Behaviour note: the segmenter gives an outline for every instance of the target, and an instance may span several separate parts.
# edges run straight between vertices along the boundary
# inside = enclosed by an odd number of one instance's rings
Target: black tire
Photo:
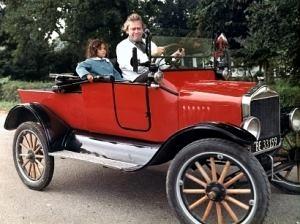
[[[52,178],[54,169],[54,158],[48,155],[48,147],[44,131],[39,123],[31,122],[25,122],[20,125],[17,129],[15,133],[13,144],[13,154],[14,164],[19,176],[24,184],[31,189],[36,190],[41,190],[45,188],[50,182]]]
[[[274,170],[278,169],[281,171],[275,173],[273,178],[270,178],[272,185],[283,191],[287,193],[294,194],[300,194],[300,132],[290,131],[283,136],[283,143],[281,149],[277,151],[276,155],[274,157]]]
[[[270,188],[268,179],[262,167],[256,158],[250,153],[242,147],[232,142],[221,139],[203,139],[192,143],[183,148],[176,156],[169,167],[166,184],[168,201],[181,223],[262,223],[267,214],[270,197]]]

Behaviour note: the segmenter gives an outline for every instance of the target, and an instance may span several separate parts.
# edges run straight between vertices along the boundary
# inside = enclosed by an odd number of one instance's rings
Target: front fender
[[[30,121],[40,123],[44,131],[47,141],[49,148],[49,152],[58,151],[56,150],[62,149],[64,140],[66,135],[68,134],[71,129],[67,124],[49,109],[41,104],[35,103],[30,103],[26,104],[21,104],[17,105],[10,110],[5,121],[4,126],[5,129],[10,130],[16,129],[19,125],[25,122]]]
[[[170,160],[174,158],[177,153],[184,147],[192,142],[200,139],[209,138],[219,138],[229,140],[246,147],[252,145],[256,140],[254,136],[247,131],[237,126],[231,125],[232,124],[217,123],[211,122],[213,123],[204,123],[189,127],[181,130],[173,135],[163,144],[155,155],[151,160],[148,165],[154,165],[161,164]]]

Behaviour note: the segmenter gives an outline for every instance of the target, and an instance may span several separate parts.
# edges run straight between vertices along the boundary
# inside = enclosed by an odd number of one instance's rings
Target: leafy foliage
[[[3,11],[5,11],[5,19],[0,21],[2,25],[2,32],[9,35],[6,39],[13,43],[16,43],[15,48],[8,51],[12,58],[6,57],[12,65],[9,73],[13,79],[19,79],[36,80],[46,77],[50,71],[55,72],[69,72],[73,72],[77,62],[83,58],[85,44],[89,38],[100,37],[114,45],[121,39],[120,32],[120,24],[127,15],[127,1],[113,1],[109,0],[105,1],[88,0],[82,1],[76,0],[68,1],[64,0],[58,1],[36,1],[26,0],[22,1],[14,0],[8,0],[4,2],[6,6]],[[53,34],[57,34],[58,38],[53,42]],[[1,41],[0,46],[5,42]]]
[[[295,76],[299,71],[299,61],[298,61],[300,53],[299,49],[300,41],[299,29],[300,25],[300,17],[299,6],[300,4],[298,0],[289,0],[285,1],[275,0],[272,1],[263,1],[258,3],[254,3],[248,8],[247,12],[249,19],[249,26],[250,34],[246,39],[244,44],[245,50],[244,55],[248,62],[253,63],[251,64],[257,63],[265,67],[268,79],[270,79],[275,67],[279,75],[291,74]]]
[[[198,7],[196,18],[199,23],[199,29],[205,36],[210,37],[213,35],[213,39],[214,38],[221,33],[223,33],[227,36],[230,45],[232,49],[236,49],[240,47],[239,39],[244,39],[248,34],[248,22],[244,11],[252,4],[253,0],[221,0],[213,1],[209,0],[205,0],[201,1]]]
[[[162,36],[177,37],[181,36],[215,38],[217,34],[223,32],[227,36],[231,49],[235,49],[233,56],[238,57],[240,62],[247,66],[258,65],[266,71],[268,80],[272,78],[276,68],[276,75],[290,80],[294,84],[299,84],[300,64],[300,2],[296,0],[279,1],[275,0],[187,0],[53,0],[33,1],[29,0],[1,0],[0,5],[0,76],[10,75],[14,79],[37,80],[45,80],[49,72],[74,72],[76,63],[84,58],[84,51],[88,38],[102,38],[110,43],[110,57],[115,57],[115,48],[117,44],[124,36],[121,32],[121,27],[127,16],[134,11],[141,14],[146,24],[155,35]]]
[[[0,101],[13,102],[17,102],[19,99],[17,91],[17,89],[23,88],[24,89],[41,89],[45,88],[46,89],[50,89],[53,84],[53,82],[40,82],[34,81],[36,82],[25,81],[15,80],[11,80],[10,77],[0,78]]]
[[[283,107],[291,107],[293,106],[300,107],[300,86],[297,86],[290,82],[283,80],[278,80],[274,83],[273,88],[279,93],[280,97],[281,105]]]

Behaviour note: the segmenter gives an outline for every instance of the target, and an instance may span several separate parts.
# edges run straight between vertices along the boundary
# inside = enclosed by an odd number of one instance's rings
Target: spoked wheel
[[[25,122],[18,127],[15,134],[14,138],[13,149],[13,155],[15,166],[20,177],[24,184],[30,188],[36,190],[41,190],[47,186],[50,182],[52,178],[53,174],[54,166],[54,159],[48,155],[48,147],[46,143],[46,139],[44,133],[44,131],[39,124],[32,122]]]
[[[227,223],[262,223],[267,212],[268,208],[270,193],[269,183],[266,175],[260,164],[254,156],[243,148],[236,144],[225,140],[217,139],[204,139],[195,142],[187,146],[175,157],[170,166],[167,177],[167,192],[169,203],[182,223],[216,223],[220,224]]]
[[[274,170],[275,176],[271,179],[271,183],[278,188],[284,191],[295,194],[300,194],[300,132],[294,132],[292,131],[285,134],[283,138],[283,142],[282,147],[277,153],[274,157]]]

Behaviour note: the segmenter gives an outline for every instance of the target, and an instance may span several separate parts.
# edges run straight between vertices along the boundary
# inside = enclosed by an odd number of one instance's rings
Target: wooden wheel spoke
[[[196,162],[195,164],[198,170],[202,175],[208,184],[209,182],[210,184],[211,180],[204,168],[203,168],[199,162]]]
[[[23,165],[22,163],[22,168],[23,168],[27,169],[25,167],[29,162],[29,160],[27,160]]]
[[[250,194],[251,193],[251,189],[227,189],[226,192],[228,194]]]
[[[214,203],[213,201],[209,201],[208,205],[207,206],[203,216],[202,219],[204,222],[206,221],[210,214],[212,209],[212,207]]]
[[[43,148],[41,146],[40,144],[37,144],[37,146],[35,150],[34,149],[34,153],[36,153]]]
[[[225,178],[226,177],[230,167],[230,161],[227,161],[223,169],[219,179],[218,182],[222,184]]]
[[[37,162],[35,163],[36,165],[37,170],[36,168],[36,170],[39,176],[43,175],[42,174],[42,173]]]
[[[44,157],[44,155],[35,155],[35,158],[43,159]]]
[[[35,135],[31,135],[34,137],[33,140],[33,149],[36,149],[37,145],[37,141],[38,139]]]
[[[209,199],[207,197],[206,195],[204,196],[198,200],[194,202],[194,203],[189,206],[190,211],[191,210],[200,205]]]
[[[32,167],[32,163],[29,164],[28,172],[28,176],[31,177]]]
[[[238,222],[238,218],[237,216],[228,204],[227,202],[223,201],[221,203],[231,218],[236,224]]]
[[[216,182],[217,180],[217,178],[216,165],[213,157],[210,157],[210,162],[212,177],[212,181]]]
[[[31,148],[30,142],[29,141],[27,137],[27,134],[22,137],[25,139],[25,140],[29,148]]]
[[[32,164],[33,178],[36,179],[36,172],[35,163]]]
[[[205,189],[183,189],[183,193],[190,194],[204,194],[205,193]]]
[[[33,140],[33,134],[31,133],[29,134],[30,138],[29,141],[30,139],[31,148],[34,149]]]
[[[30,148],[30,147],[25,145],[22,143],[20,143],[20,147],[21,146],[26,149],[29,150]]]
[[[39,165],[43,168],[44,168],[44,166],[39,160],[35,160],[38,164]]]
[[[217,216],[218,224],[223,224],[223,219],[221,206],[219,202],[216,203],[216,208]]]
[[[196,183],[197,183],[205,188],[206,188],[207,184],[201,180],[190,174],[186,173],[185,176],[189,179],[195,182]]]
[[[224,184],[224,187],[227,188],[231,185],[233,184],[244,176],[244,173],[240,172],[240,173],[236,175],[236,176],[232,178]]]
[[[26,153],[21,153],[17,155],[20,157],[27,157],[29,155]]]
[[[228,196],[227,197],[226,195],[225,200],[229,201],[234,204],[246,210],[250,209],[249,208],[249,206],[238,200],[232,197]]]

